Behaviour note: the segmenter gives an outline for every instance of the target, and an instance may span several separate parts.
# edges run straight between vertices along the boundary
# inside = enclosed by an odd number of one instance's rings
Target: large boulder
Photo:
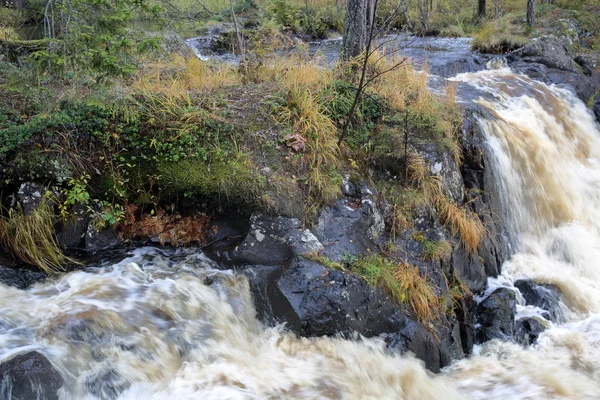
[[[600,123],[600,93],[599,93],[595,95],[594,101],[592,105],[592,108],[598,122]]]
[[[25,289],[37,282],[45,279],[46,275],[42,272],[31,270],[25,267],[17,268],[5,267],[0,265],[0,283],[21,289]]]
[[[424,327],[416,322],[407,318],[401,318],[399,322],[400,327],[398,332],[391,334],[385,336],[388,343],[388,349],[403,353],[407,351],[411,352],[425,363],[426,367],[433,372],[439,372],[440,368],[448,364],[448,362],[443,363],[441,354],[440,340]]]
[[[248,264],[281,265],[290,260],[293,256],[319,252],[323,250],[323,246],[315,236],[308,230],[301,227],[301,223],[298,219],[279,216],[272,216],[258,213],[252,215],[250,219],[250,230],[245,238],[229,256],[229,261],[239,265]]]
[[[370,287],[365,280],[357,276],[340,271],[330,269],[318,263],[296,256],[288,267],[278,266],[246,266],[240,270],[248,278],[258,316],[262,322],[271,325],[285,323],[288,329],[297,334],[305,337],[343,335],[350,338],[356,333],[366,337],[383,335],[390,351],[410,351],[425,362],[428,369],[438,371],[449,363],[451,359],[462,356],[462,345],[458,325],[445,321],[451,328],[436,327],[437,337],[428,329],[412,319],[408,310],[388,299],[382,289]]]
[[[548,284],[539,284],[531,280],[525,279],[515,281],[514,286],[519,290],[527,305],[538,307],[548,312],[549,319],[555,322],[560,322],[562,318],[561,301],[561,294],[560,290],[557,286]]]
[[[338,261],[348,255],[356,255],[376,249],[377,243],[384,233],[385,229],[384,219],[377,206],[375,191],[364,184],[360,184],[357,189],[353,189],[358,197],[346,197],[337,201],[331,206],[325,207],[321,212],[314,233],[324,247],[323,254],[333,260]]]
[[[577,64],[570,55],[569,51],[562,40],[553,36],[545,36],[534,39],[521,48],[513,52],[508,56],[508,60],[513,62],[518,61],[541,64],[547,67],[564,71],[579,72],[579,68]]]
[[[284,298],[290,306],[286,309],[274,310],[280,314],[274,317],[286,322],[291,330],[303,336],[319,336],[340,334],[349,335],[354,331],[369,337],[394,329],[389,319],[398,311],[380,288],[370,288],[365,280],[356,276],[339,271],[329,269],[320,264],[298,257],[278,280],[276,286],[280,298]]]
[[[515,333],[516,296],[514,291],[508,288],[502,287],[496,289],[486,298],[478,304],[477,311],[477,321],[479,325],[477,332],[477,339],[479,343],[494,339],[509,340],[513,340]]]
[[[63,380],[60,374],[44,356],[36,351],[18,355],[0,364],[0,391],[3,399],[20,400],[58,400],[58,391],[63,385]]]

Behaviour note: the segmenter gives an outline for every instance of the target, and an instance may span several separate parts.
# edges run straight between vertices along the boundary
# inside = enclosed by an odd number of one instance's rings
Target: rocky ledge
[[[575,54],[573,43],[579,42],[578,32],[574,29],[569,37],[542,36],[531,41],[522,48],[510,53],[507,57],[508,65],[514,70],[546,83],[566,86],[572,89],[584,103],[591,108],[600,123],[600,54]]]

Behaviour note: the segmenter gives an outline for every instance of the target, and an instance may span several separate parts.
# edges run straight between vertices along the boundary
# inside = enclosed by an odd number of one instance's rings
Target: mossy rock
[[[253,205],[258,204],[267,187],[266,178],[258,172],[250,161],[244,158],[223,162],[209,163],[202,161],[196,161],[162,162],[157,165],[157,173],[160,185],[166,195],[175,196],[202,196],[212,199],[239,205]]]

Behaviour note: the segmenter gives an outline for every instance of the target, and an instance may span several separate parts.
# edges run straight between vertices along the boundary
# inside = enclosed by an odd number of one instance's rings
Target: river
[[[107,261],[22,290],[0,285],[0,361],[27,350],[38,350],[48,357],[66,381],[59,395],[64,399],[305,399],[591,399],[600,398],[600,130],[588,108],[567,89],[549,86],[504,69],[463,72],[451,78],[470,88],[468,99],[487,111],[488,117],[479,120],[491,159],[513,252],[498,278],[490,279],[488,292],[500,286],[512,288],[515,280],[524,277],[561,287],[565,309],[560,323],[552,324],[531,347],[495,340],[477,347],[473,357],[456,361],[437,375],[430,374],[412,355],[389,355],[380,339],[299,338],[285,331],[284,327],[267,328],[257,320],[245,276],[219,269],[199,251],[139,248],[118,262]],[[519,297],[518,317],[541,314]]]

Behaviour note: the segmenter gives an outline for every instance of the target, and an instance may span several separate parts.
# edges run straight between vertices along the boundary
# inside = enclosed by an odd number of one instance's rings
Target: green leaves
[[[49,24],[55,28],[50,34],[59,45],[49,43],[45,48],[32,52],[29,59],[37,68],[41,76],[48,75],[62,77],[68,72],[84,72],[94,74],[99,81],[108,76],[129,76],[135,72],[135,63],[137,56],[141,53],[158,48],[160,39],[156,37],[150,39],[128,28],[135,18],[155,16],[160,10],[160,6],[147,4],[144,0],[65,0],[56,0],[54,4],[55,9],[60,11],[53,14],[57,16]]]

